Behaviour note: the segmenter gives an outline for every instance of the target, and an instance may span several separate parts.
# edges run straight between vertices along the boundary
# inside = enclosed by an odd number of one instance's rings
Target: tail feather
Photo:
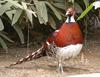
[[[43,50],[44,46],[43,46],[36,51],[31,54],[30,54],[24,58],[23,58],[12,64],[11,63],[9,67],[19,64],[20,64],[26,61],[38,58],[44,55],[40,55],[43,54]]]

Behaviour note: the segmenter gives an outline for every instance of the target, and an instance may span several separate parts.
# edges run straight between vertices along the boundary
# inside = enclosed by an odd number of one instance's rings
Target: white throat
[[[74,16],[71,16],[70,18],[70,22],[75,22]],[[65,22],[69,23],[69,19],[68,16]]]

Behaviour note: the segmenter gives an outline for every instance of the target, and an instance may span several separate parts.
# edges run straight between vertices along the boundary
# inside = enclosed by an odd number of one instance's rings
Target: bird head
[[[67,9],[66,14],[67,17],[66,21],[67,23],[74,22],[75,22],[74,16],[75,14],[75,8],[71,7]]]
[[[66,15],[70,16],[74,16],[75,14],[75,8],[71,7],[67,9],[66,14]]]

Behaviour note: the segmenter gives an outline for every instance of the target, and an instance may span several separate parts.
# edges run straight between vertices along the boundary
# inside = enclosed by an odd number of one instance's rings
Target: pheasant
[[[83,44],[83,37],[82,33],[78,24],[75,20],[74,18],[75,14],[76,13],[74,8],[70,7],[72,8],[68,8],[66,12],[67,18],[65,22],[63,23],[59,29],[54,31],[51,37],[48,38],[42,46],[42,47],[35,52],[34,52],[26,57],[21,59],[15,63],[11,64],[10,66],[14,65],[19,64],[30,59],[30,60],[32,59],[36,59],[37,57],[41,57],[40,56],[45,54],[46,55],[50,55],[56,58],[58,62],[58,68],[61,73],[63,72],[63,68],[62,64],[65,59],[67,59],[77,56],[80,52],[82,48]]]

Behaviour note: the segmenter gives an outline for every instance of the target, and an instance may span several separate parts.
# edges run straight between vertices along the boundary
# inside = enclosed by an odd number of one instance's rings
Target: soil
[[[10,47],[8,53],[5,53],[1,48],[0,51],[0,77],[59,77],[59,73],[57,71],[57,61],[56,63],[55,59],[48,57],[47,56],[43,57],[30,61],[28,61],[24,63],[18,65],[12,66],[14,67],[7,68],[11,63],[15,62],[21,58],[25,56],[29,53],[37,49],[36,47],[32,46],[29,50],[28,52],[25,47],[12,47],[14,46]],[[64,61],[64,76],[62,77],[73,75],[81,74],[98,73],[100,72],[100,36],[99,36],[100,34],[93,34],[93,36],[89,37],[89,38],[84,46],[82,51],[76,58]]]

